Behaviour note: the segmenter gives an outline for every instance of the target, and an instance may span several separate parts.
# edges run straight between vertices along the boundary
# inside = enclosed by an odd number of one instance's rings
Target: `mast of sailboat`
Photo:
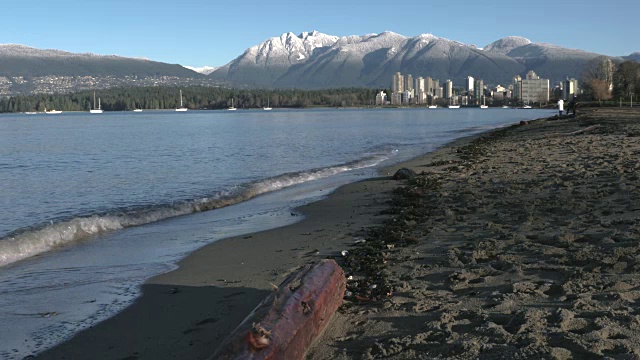
[[[94,90],[93,99],[93,108],[95,109],[96,102],[95,99],[95,92]]]

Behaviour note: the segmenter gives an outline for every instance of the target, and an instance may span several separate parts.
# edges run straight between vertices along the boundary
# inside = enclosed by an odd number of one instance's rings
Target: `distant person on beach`
[[[569,103],[567,111],[567,113],[568,115],[570,111],[575,117],[577,105],[577,99],[575,96]]]
[[[559,112],[559,116],[561,116],[563,115],[564,107],[564,101],[563,99],[559,99],[557,103]]]

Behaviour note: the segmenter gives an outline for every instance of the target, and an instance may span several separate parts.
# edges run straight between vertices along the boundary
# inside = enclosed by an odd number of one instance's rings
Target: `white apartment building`
[[[472,76],[468,76],[465,82],[465,90],[469,96],[474,94],[474,88],[475,80]]]
[[[426,88],[425,79],[421,77],[417,77],[415,81],[415,86],[414,90],[415,94],[415,99],[417,104],[422,104],[426,103],[427,97],[427,93]]]
[[[529,71],[527,74],[525,79],[521,79],[518,75],[514,79],[514,95],[519,100],[526,104],[533,103],[549,102],[549,80],[540,78],[534,71]]]
[[[380,91],[380,92],[376,94],[376,105],[386,105],[387,103],[387,95],[384,91]]]

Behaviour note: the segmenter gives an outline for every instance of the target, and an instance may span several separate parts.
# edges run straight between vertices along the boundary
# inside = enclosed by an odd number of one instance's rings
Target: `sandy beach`
[[[640,358],[640,311],[636,302],[640,297],[640,163],[640,110],[628,109],[582,109],[577,118],[547,119],[526,122],[473,138],[459,140],[435,152],[391,168],[381,177],[341,187],[326,199],[301,208],[293,216],[305,215],[304,220],[293,225],[209,244],[183,260],[177,270],[148,280],[139,299],[125,311],[37,357],[45,359],[205,359],[263,298],[292,271],[309,262],[329,257],[336,259],[350,277],[344,303],[310,351],[307,359],[529,358],[538,359]],[[419,173],[414,179],[395,181],[389,175],[402,166]]]

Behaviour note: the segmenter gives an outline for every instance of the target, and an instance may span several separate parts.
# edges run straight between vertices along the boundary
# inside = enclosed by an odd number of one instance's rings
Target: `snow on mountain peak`
[[[193,71],[206,75],[208,75],[220,67],[205,66],[201,67],[186,66],[182,66]]]
[[[338,39],[338,37],[324,34],[315,30],[311,32],[302,32],[299,36],[291,32],[281,34],[280,36],[270,38],[260,44],[249,49],[245,54],[250,58],[254,58],[254,63],[265,65],[268,63],[272,64],[276,63],[291,64],[303,62],[310,57],[315,49],[333,45]]]
[[[531,44],[532,43],[530,40],[523,37],[515,36],[509,36],[502,39],[496,41],[488,45],[483,48],[484,51],[506,55],[512,50],[519,47]]]
[[[424,33],[426,34],[421,34],[416,37],[422,40],[428,40],[435,39],[439,38],[430,33]]]
[[[313,31],[309,33],[310,32],[302,32],[300,36],[299,36],[300,38],[305,39],[309,37],[313,37],[321,35],[325,35],[326,37],[326,34],[319,33],[318,31],[314,30]]]

